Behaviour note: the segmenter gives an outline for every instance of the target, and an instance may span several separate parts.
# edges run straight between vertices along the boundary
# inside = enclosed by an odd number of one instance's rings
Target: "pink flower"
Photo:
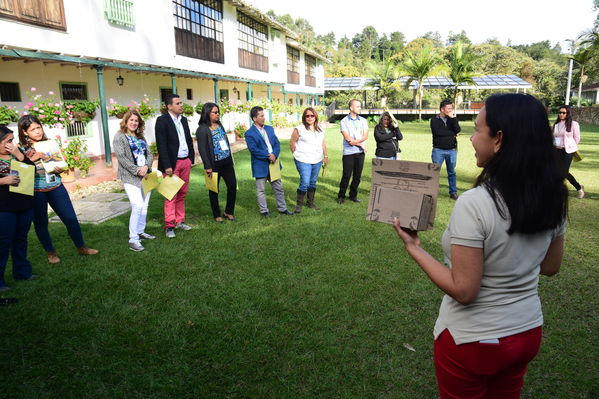
[[[60,121],[64,121],[65,119],[61,117],[62,118],[59,118]]]
[[[34,88],[33,86],[30,90],[31,92],[35,92],[36,90],[35,86]]]
[[[54,121],[55,119],[57,122],[58,118],[59,117],[54,117]]]
[[[49,91],[48,94],[50,95],[54,95],[54,92],[53,91]]]
[[[114,104],[115,102],[113,98],[110,98],[109,100],[109,104]]]
[[[57,107],[60,107],[62,105],[58,103],[53,104]]]
[[[54,113],[54,114],[59,115],[60,115],[60,111],[59,110],[55,110]]]
[[[74,157],[74,160],[77,161],[79,160],[79,157]]]
[[[56,135],[55,137],[59,142],[61,140],[61,136],[60,135]]]
[[[39,108],[38,107],[34,107],[34,111],[39,111]]]
[[[26,104],[26,108],[27,106],[29,108],[34,106],[35,105],[31,102],[29,102]]]

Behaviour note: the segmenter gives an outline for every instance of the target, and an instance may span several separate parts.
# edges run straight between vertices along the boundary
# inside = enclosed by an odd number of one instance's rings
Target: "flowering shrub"
[[[243,138],[245,133],[248,129],[248,128],[245,124],[237,123],[234,128],[233,130],[236,136],[240,138]]]
[[[6,125],[12,122],[17,122],[19,117],[19,114],[15,107],[5,106],[0,106],[0,125]]]
[[[45,97],[40,94],[32,94],[37,90],[31,87],[31,91],[28,93],[31,99],[32,100],[25,105],[25,113],[36,116],[40,121],[44,125],[56,127],[63,127],[72,122],[73,116],[69,114],[64,106],[64,103],[58,100],[52,91],[48,92],[48,97]]]
[[[92,120],[95,115],[95,111],[99,104],[99,100],[94,100],[90,101],[84,100],[86,101],[65,101],[64,106],[68,114],[75,120],[87,123]]]
[[[78,168],[84,172],[88,172],[92,165],[91,159],[86,155],[87,151],[87,143],[79,137],[74,138],[69,141],[62,141],[60,136],[56,136],[55,140],[56,140],[64,157],[69,169]],[[67,147],[63,147],[65,143]]]
[[[150,104],[150,100],[145,94],[141,102],[133,101],[126,106],[118,104],[111,97],[109,100],[109,105],[107,105],[107,109],[108,115],[113,117],[122,118],[125,113],[130,110],[136,110],[144,120],[153,116],[157,113],[157,108]]]

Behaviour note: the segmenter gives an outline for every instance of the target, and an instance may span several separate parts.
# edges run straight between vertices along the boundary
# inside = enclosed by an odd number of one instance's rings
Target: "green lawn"
[[[179,233],[175,240],[167,240],[162,233],[162,200],[157,193],[152,197],[148,232],[159,236],[141,254],[127,250],[127,214],[102,224],[83,226],[87,244],[102,251],[95,257],[77,257],[63,225],[52,225],[51,232],[63,262],[51,267],[32,230],[30,237],[30,257],[39,281],[13,283],[8,265],[7,278],[13,289],[7,296],[19,296],[20,304],[0,307],[0,398],[435,398],[437,394],[432,357],[432,330],[442,295],[408,257],[390,226],[364,220],[370,183],[370,164],[365,167],[360,193],[363,203],[339,205],[334,201],[341,172],[341,140],[336,125],[326,131],[331,164],[319,181],[316,201],[321,211],[306,210],[300,215],[263,218],[258,214],[247,150],[236,155],[239,188],[235,223],[218,224],[212,221],[207,193],[201,181],[201,167],[194,169],[187,204],[188,220],[196,229]],[[530,366],[523,392],[523,398],[595,398],[599,396],[598,316],[599,156],[599,128],[584,126],[582,150],[586,160],[572,166],[572,173],[586,186],[587,198],[578,201],[571,186],[570,224],[566,239],[566,252],[561,272],[553,278],[541,277],[540,292],[545,314],[544,340],[540,353]],[[402,159],[430,162],[431,139],[427,123],[403,123]],[[447,179],[443,168],[435,229],[421,234],[424,248],[441,259],[440,239],[453,205],[447,194]],[[460,191],[469,189],[477,173],[469,137],[473,124],[464,121],[458,161],[458,184]],[[286,140],[282,154],[284,181],[289,208],[293,207],[298,178]],[[273,195],[268,187],[270,209],[275,212]],[[375,147],[373,138],[368,141],[371,156]]]

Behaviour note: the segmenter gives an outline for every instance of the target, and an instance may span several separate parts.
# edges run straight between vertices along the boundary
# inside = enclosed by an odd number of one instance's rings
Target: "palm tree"
[[[424,90],[423,85],[423,81],[428,77],[439,71],[442,67],[442,60],[434,51],[432,46],[428,44],[418,50],[411,51],[406,53],[405,58],[401,67],[403,71],[408,77],[404,87],[408,88],[414,80],[417,84],[418,96],[418,116],[419,120],[422,120],[422,102]]]
[[[586,78],[584,74],[586,65],[596,56],[595,50],[593,46],[580,49],[573,55],[569,56],[579,65],[580,68],[579,83],[577,99],[577,107],[580,107],[581,101],[581,97],[582,85],[585,79]]]
[[[464,43],[458,42],[451,49],[449,55],[449,76],[454,83],[453,94],[453,103],[457,109],[457,98],[460,84],[465,83],[473,85],[477,85],[472,78],[476,75],[475,70],[479,57],[470,50],[470,47],[465,46]]]
[[[369,63],[367,67],[369,72],[368,76],[369,80],[365,86],[375,88],[376,92],[380,96],[381,108],[385,109],[387,105],[387,99],[398,87],[399,83],[397,80],[399,77],[399,71],[397,66],[393,59],[388,59],[381,63]]]

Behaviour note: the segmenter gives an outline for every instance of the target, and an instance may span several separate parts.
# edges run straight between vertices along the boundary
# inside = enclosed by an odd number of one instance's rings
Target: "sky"
[[[401,31],[409,41],[430,31],[439,31],[444,42],[449,31],[458,32],[465,30],[467,35],[473,43],[480,43],[489,38],[497,38],[504,46],[509,39],[512,44],[528,44],[549,39],[552,44],[559,42],[563,51],[568,51],[567,39],[575,39],[585,30],[592,28],[597,12],[593,10],[593,0],[402,0],[359,0],[304,0],[300,1],[280,0],[245,0],[250,4],[265,12],[272,8],[277,15],[290,14],[294,19],[301,17],[309,21],[317,34],[325,34],[334,31],[337,41],[345,35],[350,39],[368,25],[374,26],[379,34]]]

